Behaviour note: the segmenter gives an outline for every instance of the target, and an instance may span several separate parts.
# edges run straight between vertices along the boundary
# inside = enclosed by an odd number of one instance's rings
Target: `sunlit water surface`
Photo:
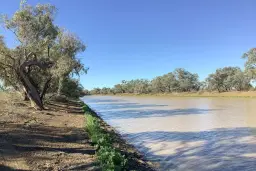
[[[185,171],[256,171],[256,99],[230,98],[178,98],[156,97],[128,97],[106,96],[86,96],[83,100],[89,105],[109,124],[117,129],[127,141],[137,147],[139,151],[143,153],[148,160],[159,164],[159,170],[166,171],[172,170]]]

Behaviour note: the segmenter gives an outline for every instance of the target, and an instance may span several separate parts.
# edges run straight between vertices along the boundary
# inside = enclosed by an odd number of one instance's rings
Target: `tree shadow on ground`
[[[11,167],[17,167],[25,170],[27,166],[30,170],[86,170],[95,171],[99,170],[99,164],[95,162],[95,147],[93,147],[84,128],[77,128],[71,119],[78,118],[82,118],[72,111],[71,115],[64,112],[70,109],[80,110],[81,106],[76,106],[72,104],[52,103],[48,103],[47,106],[48,110],[42,111],[37,111],[24,107],[25,111],[21,114],[20,110],[14,111],[15,115],[15,119],[11,120],[9,116],[10,121],[4,120],[0,120],[0,171],[5,170],[10,171],[15,170]],[[138,168],[142,171],[150,171],[146,165],[139,162],[142,162],[134,157],[130,158],[133,154],[132,152],[125,150],[121,153],[129,156],[129,160],[128,168],[131,170]],[[17,165],[15,161],[20,161],[24,166]],[[7,165],[9,161],[12,161],[11,165]],[[16,118],[22,116],[22,120]],[[116,144],[121,143],[120,139]]]
[[[26,126],[23,124],[16,124],[12,123],[0,122],[1,125],[6,125],[1,130],[0,134],[0,138],[3,139],[10,140],[14,146],[15,144],[16,148],[20,147],[20,151],[26,151],[25,148],[29,148],[32,147],[31,150],[36,150],[36,145],[39,145],[37,150],[41,150],[39,149],[44,147],[39,147],[41,146],[43,142],[48,143],[75,142],[73,143],[84,143],[85,140],[88,140],[88,135],[84,133],[84,129],[81,129],[69,127],[68,128],[60,127],[42,126],[37,124]],[[64,134],[62,133],[66,131],[71,133],[68,134],[70,135]],[[51,149],[52,148],[45,147],[45,150],[46,149],[51,150]],[[22,149],[22,145],[27,145],[23,147]],[[55,151],[55,147],[52,150]],[[78,133],[82,133],[80,134],[78,136]],[[34,149],[32,148],[35,147]]]
[[[1,165],[0,166],[0,171],[26,171],[28,170],[15,169],[7,166]]]
[[[82,164],[72,167],[70,167],[69,170],[80,171],[78,170],[85,171],[89,169],[87,168],[93,167],[93,164]]]
[[[148,159],[152,161],[159,161],[161,164],[161,169],[166,171],[171,170],[183,171],[181,170],[202,171],[254,171],[256,168],[256,138],[255,134],[256,128],[249,128],[245,127],[243,128],[226,129],[224,128],[207,131],[193,132],[166,132],[162,131],[146,132],[131,134],[126,134],[125,136],[131,144],[135,144],[136,147],[145,154]]]
[[[74,103],[70,102],[66,103],[57,102],[59,103],[53,102],[48,102],[46,105],[49,110],[52,110],[54,107],[54,110],[56,110],[68,113],[79,114],[83,115],[84,113],[84,112],[81,107],[81,104]]]
[[[16,170],[11,167],[15,167],[26,170],[25,168],[29,167],[29,170],[70,170],[79,166],[87,164],[87,166],[84,166],[85,170],[99,170],[98,164],[95,161],[95,147],[92,146],[90,142],[87,134],[84,129],[80,127],[81,119],[79,119],[84,117],[76,115],[79,114],[84,115],[84,113],[78,110],[82,111],[81,106],[76,103],[68,103],[64,104],[60,103],[55,103],[51,104],[47,104],[47,110],[40,111],[39,112],[25,106],[8,109],[12,112],[5,111],[10,114],[2,115],[0,123],[0,170]],[[80,124],[77,127],[69,118]],[[79,168],[75,170],[84,170]]]
[[[87,155],[88,157],[85,157],[85,159],[89,157],[94,155],[95,151],[94,147],[84,145],[90,143],[87,135],[83,129],[68,127],[55,127],[38,125],[38,124],[28,126],[24,126],[23,124],[4,123],[0,123],[3,127],[0,132],[0,156],[7,160],[13,160],[18,159],[22,156],[26,161],[35,163],[42,162],[42,156],[25,155],[29,153],[34,154],[41,153],[45,154],[50,153],[55,155],[45,155],[52,157],[52,161],[56,159],[61,155],[76,155],[80,154],[83,156]],[[5,170],[9,169],[5,166],[1,166],[0,170],[4,170],[2,168],[6,167]],[[97,165],[94,163],[89,163],[92,165]],[[51,160],[49,157],[45,160]],[[41,166],[37,166],[39,170]],[[68,132],[68,135],[63,133]]]

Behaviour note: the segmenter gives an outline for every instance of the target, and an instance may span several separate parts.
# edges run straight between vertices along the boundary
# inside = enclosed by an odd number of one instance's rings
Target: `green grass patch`
[[[103,171],[124,171],[126,170],[126,166],[127,160],[125,156],[121,154],[119,150],[113,147],[112,143],[113,141],[110,134],[106,133],[102,127],[101,126],[99,118],[96,117],[94,112],[91,110],[89,106],[85,104],[83,108],[87,122],[86,123],[86,129],[93,144],[96,146],[97,152],[96,151],[97,158]]]

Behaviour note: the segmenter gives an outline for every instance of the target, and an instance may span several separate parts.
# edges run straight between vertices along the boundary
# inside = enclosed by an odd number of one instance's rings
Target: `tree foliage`
[[[218,69],[217,69],[215,73],[208,75],[210,76],[206,79],[208,86],[207,88],[210,90],[216,90],[219,92],[225,92],[233,90],[241,91],[242,90],[249,90],[250,86],[251,88],[250,82],[250,78],[243,72],[242,72],[240,68],[236,67],[226,67]]]
[[[182,92],[186,92],[197,91],[199,90],[199,85],[200,85],[199,81],[198,77],[199,78],[197,74],[193,74],[186,70],[181,68],[179,68],[174,71],[174,74],[176,78],[177,81],[178,79],[178,91]]]
[[[18,41],[18,45],[14,48],[10,48],[6,46],[3,36],[0,36],[0,77],[4,82],[4,86],[10,86],[21,92],[29,98],[39,109],[43,109],[43,99],[48,90],[53,86],[53,89],[58,83],[58,93],[64,92],[63,87],[64,82],[70,79],[71,74],[77,74],[87,70],[76,56],[79,52],[83,52],[85,50],[85,46],[78,37],[54,24],[56,10],[55,6],[49,5],[50,4],[44,5],[39,4],[35,6],[29,6],[26,2],[22,1],[20,8],[12,17],[2,16],[2,23],[5,28],[13,33]]]
[[[61,94],[62,94],[68,97],[73,98],[77,98],[81,97],[84,93],[84,89],[82,85],[80,84],[79,80],[67,77],[63,81],[63,88],[61,90]]]
[[[246,60],[245,65],[245,71],[246,71],[248,76],[253,79],[255,80],[256,78],[256,48],[254,48],[250,49],[247,53],[243,53],[245,54],[241,57]]]
[[[96,88],[90,91],[91,94],[103,94],[124,93],[144,94],[153,93],[162,93],[181,92],[185,92],[196,91],[199,89],[200,85],[197,74],[193,74],[185,70],[180,68],[181,69],[177,69],[173,72],[171,72],[162,76],[159,76],[151,80],[152,81],[145,79],[137,79],[128,81],[124,80],[119,84],[113,85],[115,86],[111,89],[105,87],[101,89],[100,88]]]
[[[129,93],[138,94],[161,93],[187,92],[208,91],[216,91],[220,92],[235,91],[246,91],[252,88],[250,83],[251,79],[247,72],[243,72],[239,67],[225,67],[216,70],[216,72],[211,74],[207,77],[205,81],[200,82],[197,74],[189,72],[182,68],[175,69],[174,71],[154,78],[150,81],[145,79],[137,79],[128,81],[124,80],[120,83],[113,86],[113,88],[109,88],[103,87],[102,89],[96,88],[90,91],[90,94],[102,94]]]

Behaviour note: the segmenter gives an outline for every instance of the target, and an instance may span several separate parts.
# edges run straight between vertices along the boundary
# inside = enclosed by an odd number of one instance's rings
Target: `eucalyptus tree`
[[[238,67],[223,67],[225,68],[221,68],[217,69],[215,73],[209,75],[207,79],[206,80],[208,84],[208,88],[211,90],[216,90],[219,92],[224,92],[232,90],[236,90],[240,91],[243,90],[248,90],[250,87],[250,79],[247,75],[246,73],[242,72],[240,68]]]
[[[127,80],[122,80],[121,84],[120,84],[122,88],[123,93],[134,93],[135,84],[135,80],[125,81]]]
[[[242,71],[241,70],[240,68],[234,75],[233,78],[232,83],[234,87],[237,91],[241,91],[248,90],[253,86],[249,83],[251,82],[251,78],[252,77],[248,76],[248,74]]]
[[[76,57],[78,53],[82,52],[85,50],[85,46],[79,38],[75,35],[67,31],[61,30],[58,35],[56,40],[55,43],[52,48],[53,50],[56,63],[55,67],[52,70],[52,75],[53,75],[59,80],[58,85],[58,95],[61,95],[61,91],[63,87],[63,83],[66,78],[70,76],[70,74],[75,74],[79,76],[81,72],[87,73],[87,70],[83,65],[80,60]]]
[[[62,83],[63,85],[62,90],[61,88],[61,93],[68,97],[73,98],[78,98],[85,94],[84,92],[84,88],[83,87],[80,83],[78,79],[70,78],[68,77],[64,79]]]
[[[100,94],[105,94],[103,95],[110,94],[112,93],[112,90],[110,88],[104,87],[100,90]]]
[[[101,89],[99,88],[95,88],[91,90],[90,93],[91,94],[100,94],[101,93]]]
[[[85,71],[84,67],[80,61],[75,57],[78,52],[84,51],[85,47],[79,39],[72,34],[64,31],[56,25],[54,23],[56,11],[56,7],[48,4],[44,5],[29,6],[26,2],[22,1],[20,8],[10,19],[6,15],[1,17],[4,28],[12,32],[18,41],[18,45],[14,48],[10,48],[5,44],[3,36],[0,36],[0,76],[6,86],[11,86],[17,90],[24,93],[31,101],[34,107],[39,109],[43,109],[43,99],[52,82],[58,80],[61,85],[65,77],[72,73],[78,73],[81,71]]]
[[[173,92],[177,91],[179,87],[179,83],[175,76],[171,71],[170,73],[166,74],[161,77],[162,82],[162,86],[163,86],[165,92],[170,93],[168,92]]]
[[[114,94],[114,92],[113,88],[107,88],[107,94]]]
[[[219,92],[223,92],[224,90],[224,75],[222,74],[220,69],[217,69],[215,73],[209,75],[206,79],[207,84],[208,88],[207,89],[211,91],[213,91],[217,90]]]
[[[115,87],[113,89],[114,93],[125,93],[124,89],[123,88],[122,84],[117,84],[113,86]]]
[[[254,80],[256,79],[256,48],[253,48],[251,49],[246,53],[243,54],[242,58],[246,60],[245,65],[245,70],[250,78]]]
[[[164,93],[165,92],[165,88],[163,83],[162,78],[163,77],[159,76],[155,78],[151,81],[151,84],[152,92],[157,93]]]
[[[134,79],[135,85],[134,84],[134,89],[133,93],[140,94],[145,94],[150,92],[149,87],[150,82],[148,80],[144,79],[136,79],[135,81]]]
[[[178,87],[177,89],[182,92],[194,91],[198,91],[200,86],[200,84],[198,74],[194,74],[189,72],[182,68],[177,68],[176,70],[175,68],[174,74],[178,83]]]

